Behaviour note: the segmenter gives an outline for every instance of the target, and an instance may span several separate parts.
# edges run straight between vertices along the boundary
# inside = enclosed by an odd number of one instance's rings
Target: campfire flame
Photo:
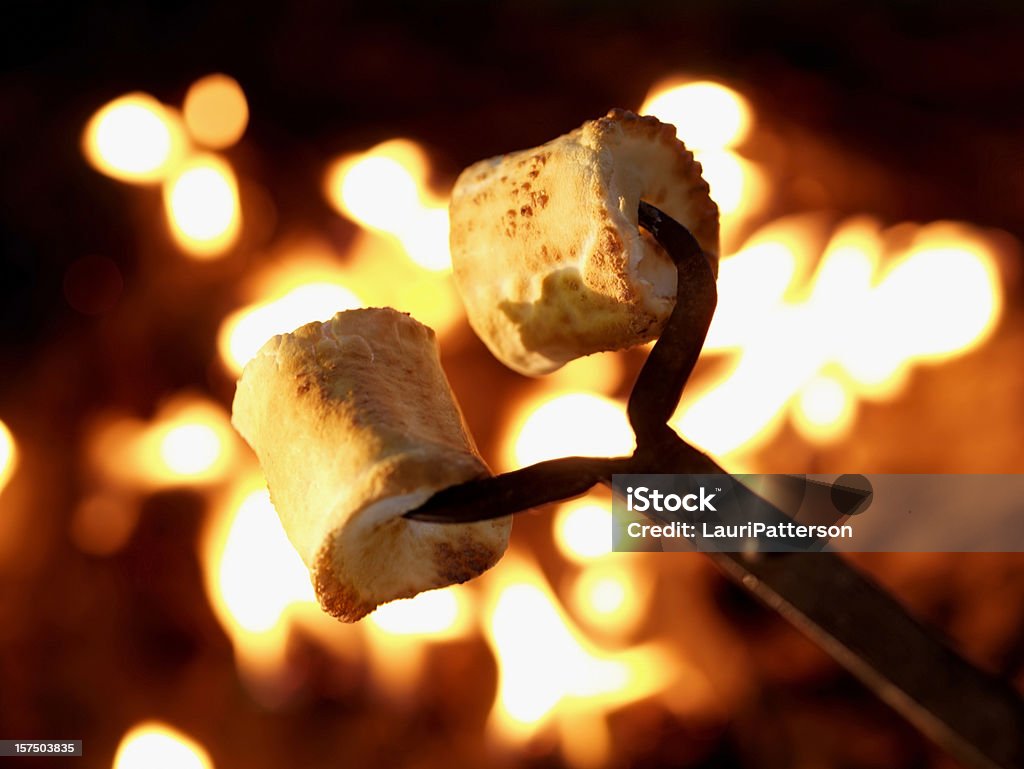
[[[622,640],[631,636],[645,617],[651,596],[652,581],[649,576],[631,564],[616,558],[596,561],[586,566],[568,582],[565,591],[575,615],[580,618],[590,631],[598,636]],[[610,531],[610,521],[607,526]]]
[[[218,347],[222,362],[235,375],[240,374],[245,364],[254,357],[261,346],[274,335],[286,333],[306,323],[327,320],[337,312],[363,306],[361,299],[346,285],[347,277],[345,272],[325,262],[302,267],[292,264],[284,280],[268,280],[270,295],[231,313],[222,323],[218,336]]]
[[[2,492],[16,469],[17,461],[17,448],[14,437],[10,430],[4,422],[0,419],[0,494]]]
[[[612,557],[612,522],[610,493],[603,489],[594,489],[585,495],[558,506],[553,519],[553,538],[562,556],[568,561],[578,566],[565,581],[562,594],[567,596],[566,604],[588,629],[598,637],[619,640],[629,637],[645,615],[650,597],[651,580],[636,563]]]
[[[289,543],[266,490],[259,488],[245,495],[238,503],[222,544],[217,553],[219,560],[214,572],[217,578],[216,590],[211,590],[217,604],[227,611],[223,614],[245,631],[256,634],[264,633],[276,627],[291,604],[316,601],[304,564]]]
[[[394,306],[408,312],[432,328],[442,338],[464,319],[463,310],[451,277],[451,261],[448,243],[447,199],[432,190],[429,183],[431,168],[427,153],[419,144],[407,139],[391,139],[362,152],[340,156],[329,163],[324,176],[323,193],[332,207],[362,230],[347,254],[352,273],[358,282],[358,293],[371,306]]]
[[[131,93],[114,100],[97,111],[87,124],[82,141],[83,151],[92,166],[106,175],[124,182],[141,184],[161,181],[179,162],[186,149],[187,143],[180,117],[175,110],[164,105],[146,93]]]
[[[415,597],[386,604],[375,610],[369,619],[372,624],[384,631],[394,636],[419,635],[428,635],[437,640],[463,637],[469,628],[472,599],[468,589],[452,587],[423,593]]]
[[[193,156],[166,180],[164,192],[165,209],[172,234],[182,250],[198,258],[209,258],[220,255],[234,245],[241,228],[241,222],[238,184],[231,166],[224,159],[212,154]]]
[[[523,407],[515,418],[505,452],[504,465],[507,469],[514,469],[550,459],[566,456],[618,456],[630,454],[635,447],[635,440],[622,403],[606,397],[583,391],[570,391],[544,395]]]
[[[288,637],[297,612],[319,613],[306,567],[288,540],[260,476],[251,470],[245,479],[237,483],[218,503],[203,538],[205,588],[215,613],[233,643],[240,676],[256,697],[267,704],[277,704],[288,694],[286,653]]]
[[[540,380],[541,385],[549,392],[556,393],[573,390],[582,390],[608,395],[613,394],[622,384],[627,372],[622,354],[618,352],[604,352],[590,355],[570,361],[560,368]]]
[[[663,122],[676,126],[678,135],[691,151],[719,150],[740,145],[751,131],[753,120],[753,112],[745,97],[729,87],[717,82],[704,80],[688,82],[677,77],[658,84],[652,88],[641,109],[641,114],[653,115]]]
[[[259,300],[232,313],[221,326],[218,348],[224,365],[236,375],[267,339],[314,320],[326,320],[339,311],[364,306],[393,306],[405,310],[443,336],[464,318],[450,275],[451,262],[448,246],[447,200],[429,190],[430,165],[424,150],[411,140],[393,139],[360,153],[339,157],[329,164],[322,189],[331,206],[363,229],[344,256],[321,243],[307,243],[292,249],[257,278]],[[342,257],[348,263],[343,271],[336,266]]]
[[[766,200],[768,191],[767,178],[759,166],[741,155],[738,150],[753,130],[754,113],[746,98],[730,87],[713,81],[687,81],[680,78],[672,78],[656,85],[651,89],[640,110],[641,114],[652,115],[676,127],[678,136],[701,164],[703,177],[710,185],[712,196],[719,208],[723,233],[726,237],[745,218],[756,212]]]
[[[478,610],[475,590],[468,586],[453,586],[444,589],[428,591],[409,599],[399,600],[380,606],[358,626],[366,645],[369,665],[376,683],[383,692],[396,699],[406,699],[415,693],[427,664],[427,655],[430,645],[449,642],[469,637],[478,633],[476,617]]]
[[[586,563],[611,553],[612,549],[611,535],[612,521],[609,502],[605,495],[593,492],[585,496],[559,506],[554,518],[553,527],[554,539],[561,553],[569,560],[580,563]]]
[[[91,432],[86,451],[94,466],[107,480],[121,487],[151,490],[176,486],[209,484],[223,479],[234,463],[237,441],[227,413],[221,405],[200,396],[181,393],[164,403],[152,420],[148,421],[126,416],[110,415],[100,419]]]
[[[904,389],[913,365],[956,358],[981,344],[993,332],[1003,305],[995,253],[979,235],[965,226],[942,223],[924,226],[904,225],[885,233],[873,219],[862,217],[845,221],[835,231],[810,278],[799,277],[804,260],[792,246],[800,232],[780,232],[777,224],[768,232],[755,233],[735,255],[722,259],[719,284],[720,304],[709,333],[706,352],[727,354],[733,365],[696,395],[686,398],[673,423],[687,439],[720,456],[748,453],[772,439],[791,414],[793,424],[808,440],[825,442],[842,438],[852,426],[859,401],[895,397]],[[885,246],[895,231],[906,244],[896,249]]]
[[[370,668],[375,685],[383,692],[396,697],[408,697],[414,692],[426,663],[426,646],[464,638],[475,631],[475,596],[467,586],[454,586],[383,605],[356,626],[343,625],[320,611],[307,569],[287,538],[259,473],[253,468],[220,499],[202,541],[206,592],[218,618],[234,644],[240,676],[257,699],[271,707],[286,701],[294,683],[289,677],[287,655],[290,636],[296,629],[317,638],[334,653],[357,659]]]
[[[394,238],[418,266],[431,271],[450,271],[451,261],[448,246],[448,223],[447,200],[431,191],[427,183],[431,167],[425,152],[417,143],[404,139],[394,139],[377,145],[362,153],[343,156],[331,163],[325,176],[324,194],[338,212],[369,230]]]
[[[122,738],[113,763],[113,769],[213,769],[214,765],[206,750],[194,740],[177,730],[165,724],[154,721],[148,721],[135,726]]]
[[[536,565],[522,555],[510,553],[487,579],[489,598],[485,633],[495,652],[499,666],[499,689],[489,723],[490,730],[501,739],[517,742],[526,741],[550,724],[558,733],[565,757],[575,767],[601,766],[609,758],[611,740],[605,716],[606,712],[657,694],[664,689],[678,672],[674,659],[657,645],[648,644],[614,652],[601,651],[572,623]]]
[[[240,139],[248,122],[248,108],[244,94],[237,82],[225,75],[212,75],[195,82],[186,96],[184,119],[177,110],[144,93],[132,93],[113,100],[95,113],[83,132],[82,147],[87,159],[98,171],[117,180],[133,183],[162,183],[162,194],[169,230],[175,243],[186,254],[199,260],[221,257],[235,245],[242,227],[238,182],[232,167],[223,156],[213,152],[195,153],[190,139],[212,148],[228,148]]]
[[[241,138],[247,126],[249,113],[246,97],[240,85],[235,79],[223,74],[214,74],[202,78],[191,85],[184,100],[183,115],[190,134],[197,141],[212,149],[225,149],[237,143]]]

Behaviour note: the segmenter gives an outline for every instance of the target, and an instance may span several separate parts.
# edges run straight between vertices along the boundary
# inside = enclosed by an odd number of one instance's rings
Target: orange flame
[[[362,306],[362,302],[346,284],[351,282],[349,274],[325,263],[323,264],[289,265],[286,273],[280,270],[273,271],[273,279],[263,281],[271,286],[266,297],[231,313],[221,324],[218,336],[218,347],[221,358],[228,370],[237,375],[263,344],[275,335],[290,332],[309,322],[327,320],[338,312]]]
[[[443,336],[465,316],[452,279],[448,235],[447,199],[434,193],[429,185],[430,165],[425,151],[417,143],[404,139],[393,139],[377,145],[362,153],[343,156],[330,163],[324,178],[323,191],[330,204],[340,213],[361,226],[364,231],[351,250],[350,263],[361,296],[370,304],[392,306],[411,314]]]
[[[411,265],[406,251],[395,239],[364,230],[355,240],[348,255],[353,284],[357,292],[371,306],[390,306],[409,313],[419,321],[430,327],[442,338],[457,326],[464,318],[463,305],[457,294],[450,271],[431,271]]]
[[[992,333],[1002,310],[1002,292],[994,252],[977,233],[961,225],[935,224],[917,228],[909,247],[885,259],[885,240],[876,222],[865,217],[841,223],[824,251],[814,275],[805,282],[797,278],[800,259],[784,238],[772,239],[758,233],[734,256],[722,260],[719,288],[721,301],[708,338],[708,352],[734,350],[732,368],[685,403],[673,422],[684,436],[718,455],[751,451],[771,439],[790,413],[797,428],[810,440],[828,441],[842,437],[852,424],[859,398],[893,397],[903,388],[913,364],[945,360],[962,354],[982,343]]]
[[[221,255],[236,243],[241,227],[241,218],[237,180],[231,166],[221,157],[211,154],[193,156],[166,180],[164,188],[164,204],[171,232],[180,248],[188,254],[198,258],[211,258]]]
[[[247,294],[255,300],[237,310],[222,321],[218,334],[219,357],[227,370],[237,375],[263,344],[275,334],[287,333],[308,322],[328,319],[338,312],[363,306],[391,306],[408,313],[443,336],[465,317],[450,275],[411,268],[406,253],[389,240],[370,233],[361,233],[346,256],[344,267],[340,266],[341,255],[317,239],[306,239],[282,249],[269,264],[250,278]]]
[[[575,390],[584,390],[609,395],[617,390],[622,383],[626,373],[623,355],[619,352],[602,352],[575,359],[543,378],[543,385],[552,392]]]
[[[328,200],[340,213],[369,230],[392,237],[399,242],[411,260],[424,269],[434,271],[448,271],[452,267],[448,247],[448,224],[447,201],[431,192],[427,184],[429,164],[426,154],[417,143],[404,139],[394,139],[375,146],[363,153],[341,157],[330,164],[324,182],[324,193]]]
[[[121,740],[113,762],[113,769],[213,769],[214,765],[207,751],[194,740],[168,725],[155,721],[148,721],[133,727]]]
[[[475,616],[475,593],[467,586],[453,586],[444,589],[427,591],[409,599],[399,600],[380,606],[360,624],[367,642],[368,660],[376,683],[386,693],[396,698],[406,698],[414,693],[426,664],[428,645],[448,642],[466,637],[476,631]]]
[[[632,634],[646,615],[651,595],[652,580],[650,576],[635,568],[635,560],[621,557],[600,559],[587,565],[569,581],[566,590],[575,614],[584,622],[588,629],[601,635],[621,639]],[[606,526],[609,531],[611,525],[609,521]]]
[[[186,114],[184,122],[178,112],[144,93],[127,94],[107,104],[94,114],[83,132],[82,149],[90,164],[103,173],[121,181],[133,183],[163,183],[164,208],[171,233],[180,249],[193,258],[208,259],[223,255],[238,239],[242,224],[237,179],[229,163],[222,156],[212,153],[194,154],[186,135],[186,126],[195,138],[209,146],[222,147],[234,143],[244,130],[248,115],[244,95],[234,81],[224,76],[213,76],[195,83],[186,100]]]
[[[488,576],[489,608],[485,634],[496,652],[499,668],[499,689],[489,722],[489,729],[501,739],[518,742],[529,738],[546,726],[553,726],[558,732],[567,761],[580,768],[600,766],[610,757],[611,741],[605,713],[656,694],[671,683],[679,668],[662,647],[650,644],[616,652],[601,652],[570,621],[534,563],[512,553],[506,555],[500,567]]]
[[[2,492],[16,469],[17,461],[17,447],[13,435],[5,423],[0,419],[0,494]]]
[[[709,81],[698,81],[688,82],[676,78],[654,85],[641,108],[642,114],[653,115],[662,121],[676,126],[679,136],[691,150],[703,151],[723,149],[741,144],[750,132],[753,121],[753,113],[746,99],[736,91],[720,83]]]
[[[249,111],[245,94],[235,79],[223,74],[213,74],[200,79],[191,85],[186,95],[183,107],[184,119],[190,134],[199,142],[211,148],[222,149],[234,145],[242,136],[248,123]]]
[[[93,463],[104,476],[122,486],[152,489],[183,485],[201,485],[215,482],[224,478],[236,458],[237,438],[229,423],[229,418],[222,406],[199,396],[181,393],[166,402],[150,422],[129,417],[107,416],[97,425],[88,441],[87,452]]]
[[[166,177],[188,149],[180,119],[176,112],[145,93],[131,93],[114,100],[99,109],[88,122],[82,137],[82,149],[90,164],[99,171],[121,181],[135,183],[150,183],[160,181]]]
[[[675,125],[678,136],[701,164],[703,177],[710,185],[712,197],[719,207],[724,235],[744,218],[756,212],[766,202],[768,189],[767,178],[759,165],[741,156],[736,150],[751,133],[754,120],[753,111],[745,97],[733,89],[713,81],[689,81],[676,77],[662,82],[652,88],[640,109],[641,114],[653,115],[663,122]]]
[[[204,535],[202,546],[206,592],[215,613],[233,643],[240,675],[258,697],[274,702],[285,694],[281,676],[286,667],[285,654],[293,613],[305,610],[314,615],[320,614],[305,566],[287,538],[260,477],[252,475],[237,484],[218,506]]]
[[[565,456],[614,456],[631,454],[635,446],[635,440],[623,404],[605,397],[582,391],[565,391],[539,397],[520,410],[510,434],[512,438],[507,444],[504,454],[505,468],[514,469],[549,459]]]
[[[232,640],[241,677],[255,697],[273,707],[289,694],[287,647],[292,629],[299,627],[322,642],[326,648],[341,655],[363,660],[370,666],[374,681],[384,692],[396,696],[408,696],[418,684],[425,665],[427,645],[465,638],[473,629],[473,593],[463,585],[424,593],[412,598],[383,605],[356,626],[345,625],[324,614],[317,603],[307,568],[289,541],[259,475],[253,473],[241,481],[219,503],[202,540],[201,551],[207,594],[219,621]]]
[[[612,518],[610,510],[610,501],[605,494],[593,491],[586,495],[560,505],[553,520],[554,538],[561,552],[567,559],[579,563],[588,563],[612,552]]]

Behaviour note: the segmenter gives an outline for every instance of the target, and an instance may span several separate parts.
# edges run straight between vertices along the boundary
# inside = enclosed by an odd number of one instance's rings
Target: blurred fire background
[[[1024,230],[1024,13],[1011,3],[817,5],[791,0],[769,6],[711,3],[294,3],[270,10],[219,3],[7,8],[3,28],[0,133],[0,738],[85,739],[84,767],[477,766],[539,767],[778,766],[913,767],[952,763],[801,636],[722,577],[700,556],[612,555],[601,535],[609,501],[599,494],[517,520],[510,555],[481,581],[386,607],[355,627],[336,624],[317,611],[303,568],[283,538],[252,456],[227,423],[238,368],[269,335],[359,304],[392,304],[438,329],[445,366],[483,453],[498,471],[565,453],[627,453],[631,446],[621,407],[644,351],[589,357],[540,382],[504,371],[469,330],[447,274],[446,193],[460,169],[479,158],[542,143],[615,106],[647,110],[673,123],[702,161],[723,214],[722,304],[695,381],[674,424],[732,469],[769,472],[1019,472],[1024,470],[1024,328],[1018,239]],[[1024,561],[1020,555],[860,556],[857,561],[980,666],[1024,685]]]

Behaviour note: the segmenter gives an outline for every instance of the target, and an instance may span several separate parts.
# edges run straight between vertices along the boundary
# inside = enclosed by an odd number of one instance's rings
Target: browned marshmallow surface
[[[325,323],[315,322],[269,340],[244,370],[233,402],[233,423],[258,456],[276,509],[290,540],[310,570],[319,601],[325,610],[345,621],[356,621],[380,604],[472,578],[495,564],[507,547],[511,518],[465,525],[443,525],[410,521],[400,517],[438,490],[489,473],[470,437],[441,366],[433,330],[390,308],[344,311]]]
[[[482,161],[466,169],[455,183],[450,206],[450,241],[456,282],[473,328],[494,354],[508,366],[526,375],[545,374],[580,356],[638,345],[657,337],[675,304],[675,267],[654,240],[637,228],[638,205],[641,199],[656,206],[688,228],[708,254],[718,262],[718,213],[698,164],[678,139],[672,126],[622,110],[614,111],[542,146]]]

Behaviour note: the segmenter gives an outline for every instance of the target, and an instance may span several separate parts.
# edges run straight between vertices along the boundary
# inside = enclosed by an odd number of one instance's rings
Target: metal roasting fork
[[[706,553],[726,574],[802,631],[923,733],[968,767],[1024,769],[1024,701],[1009,683],[981,671],[956,653],[933,631],[915,620],[894,598],[831,551],[810,553]],[[626,410],[638,444],[633,456],[613,458],[568,457],[547,461],[489,478],[474,480],[439,491],[406,518],[437,523],[463,523],[499,517],[582,494],[599,482],[611,487],[613,474],[726,474],[719,464],[681,439],[667,424],[699,356],[718,299],[711,263],[688,230],[654,206],[640,202],[639,222],[657,241],[677,265],[677,299],[674,310],[634,384]]]

